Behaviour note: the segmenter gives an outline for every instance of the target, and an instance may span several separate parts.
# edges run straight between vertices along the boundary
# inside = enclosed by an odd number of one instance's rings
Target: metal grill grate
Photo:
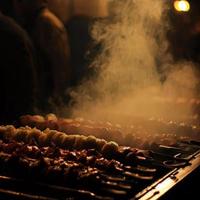
[[[135,154],[126,150],[122,153],[127,156],[129,160],[121,158],[107,159],[100,154],[93,150],[68,151],[54,147],[36,147],[41,154],[38,157],[31,154],[31,149],[37,146],[35,144],[29,145],[21,142],[9,141],[5,141],[1,140],[0,145],[0,199],[39,199],[43,200],[68,199],[95,199],[99,200],[122,199],[138,199],[142,200],[149,199],[156,199],[160,197],[176,185],[183,179],[193,172],[196,168],[200,166],[200,143],[197,141],[180,141],[175,144],[170,146],[160,145],[155,145],[146,151],[146,154]],[[63,165],[66,161],[66,166],[60,171],[56,169],[62,164],[55,164],[63,158]],[[69,165],[73,166],[72,162],[76,163],[76,168],[70,168]],[[50,163],[45,166],[44,161],[46,158]],[[86,162],[85,158],[90,159],[90,162]],[[29,149],[28,154],[25,149]],[[58,153],[53,155],[52,152]],[[66,167],[68,170],[66,173]]]

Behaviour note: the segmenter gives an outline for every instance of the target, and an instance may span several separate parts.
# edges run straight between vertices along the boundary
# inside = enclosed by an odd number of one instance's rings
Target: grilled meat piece
[[[64,133],[54,130],[47,129],[43,131],[41,131],[35,128],[25,127],[16,128],[13,126],[0,126],[0,138],[1,138],[5,140],[15,140],[21,142],[25,142],[30,144],[34,143],[40,146],[56,146],[71,150],[72,149],[78,149],[76,150],[85,149],[95,149],[105,154],[106,155],[111,157],[117,154],[118,154],[118,144],[113,142],[108,142],[102,139],[99,139],[93,136],[73,135],[68,135]]]
[[[49,114],[44,117],[36,115],[26,115],[21,117],[20,120],[21,125],[25,126],[26,125],[39,128],[40,130],[44,130],[46,128],[57,130],[65,133],[68,135],[72,135],[76,134],[88,136],[91,135],[109,141],[111,140],[116,142],[121,145],[130,146],[141,148],[149,149],[152,142],[168,145],[172,145],[174,143],[178,140],[187,140],[190,138],[196,139],[200,138],[200,127],[192,125],[187,125],[183,123],[178,123],[171,121],[157,120],[153,119],[145,120],[135,120],[133,125],[129,126],[112,125],[111,123],[97,122],[80,118],[76,119],[71,119],[59,118],[53,114]],[[103,142],[101,141],[103,146]],[[100,146],[100,140],[99,143]]]

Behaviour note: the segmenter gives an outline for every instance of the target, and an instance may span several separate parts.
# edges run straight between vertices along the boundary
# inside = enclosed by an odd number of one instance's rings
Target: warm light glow
[[[188,12],[190,9],[190,5],[188,1],[184,0],[178,0],[180,1],[175,1],[174,3],[174,7],[177,11],[182,12]]]

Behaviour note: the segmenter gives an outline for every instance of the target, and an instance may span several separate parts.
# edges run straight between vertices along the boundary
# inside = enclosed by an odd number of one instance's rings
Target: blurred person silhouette
[[[79,85],[86,79],[95,75],[95,70],[90,66],[97,54],[99,53],[100,45],[95,43],[91,36],[91,28],[96,20],[101,19],[99,18],[105,19],[108,15],[108,1],[106,0],[63,0],[48,0],[49,7],[64,23],[69,35],[69,40],[71,51],[71,55],[72,75],[71,84],[75,87]]]
[[[43,111],[50,112],[51,104],[57,105],[65,99],[65,90],[70,84],[71,69],[70,62],[70,49],[68,43],[68,36],[65,28],[63,24],[48,8],[47,1],[45,0],[10,0],[8,0],[12,2],[13,13],[9,14],[14,17],[19,24],[27,31],[33,42],[36,49],[37,56],[39,64],[39,67],[37,71],[39,80],[40,91],[39,98],[39,108]]]
[[[1,11],[5,11],[1,0],[0,5],[0,72],[1,76],[0,81],[0,124],[6,124],[11,123],[18,119],[19,116],[23,114],[32,113],[34,109],[35,104],[36,86],[36,78],[35,67],[34,52],[33,47],[31,41],[25,31],[19,26],[10,18],[4,15]]]

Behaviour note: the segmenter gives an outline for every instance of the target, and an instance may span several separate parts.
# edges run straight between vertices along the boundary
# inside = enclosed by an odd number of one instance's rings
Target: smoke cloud
[[[96,42],[102,44],[102,50],[90,67],[96,68],[97,76],[86,81],[76,90],[71,94],[76,103],[74,105],[72,109],[72,115],[75,117],[82,117],[89,119],[108,121],[122,124],[133,123],[134,118],[137,117],[146,119],[151,117],[168,119],[179,121],[183,120],[192,114],[192,110],[190,101],[195,95],[196,80],[193,63],[184,62],[178,63],[174,61],[169,51],[168,42],[166,38],[166,34],[170,27],[167,17],[168,9],[167,1],[159,0],[150,1],[148,0],[113,0],[110,7],[111,17],[95,23],[91,31],[92,36]]]

